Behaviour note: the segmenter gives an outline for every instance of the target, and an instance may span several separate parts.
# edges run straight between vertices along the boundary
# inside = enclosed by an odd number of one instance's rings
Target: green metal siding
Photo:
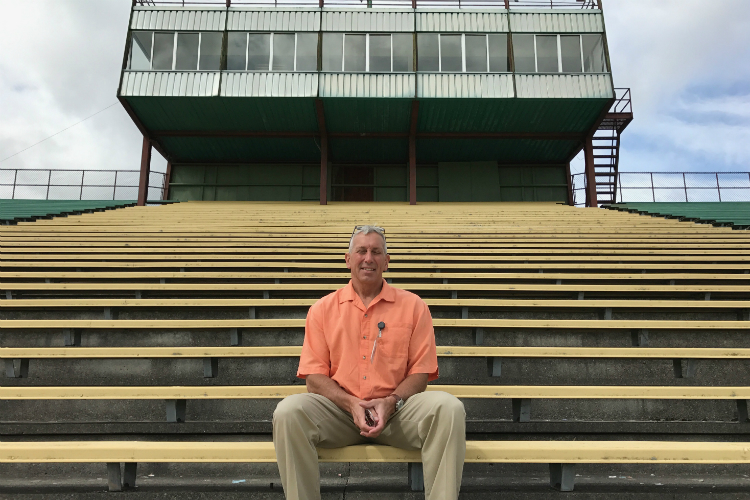
[[[179,155],[172,158],[172,163],[247,163],[248,161],[274,163],[278,162],[311,163],[320,162],[320,153],[319,144],[313,137],[299,138],[238,137],[220,138],[174,137],[165,137],[159,141],[172,151],[180,151]]]
[[[127,100],[141,120],[145,127],[151,131],[176,130],[213,131],[266,131],[299,132],[317,132],[318,128],[314,102],[312,98],[276,97],[263,98],[199,97],[128,97]]]
[[[336,163],[359,163],[382,164],[393,164],[398,163],[405,164],[408,158],[408,138],[330,138],[329,143],[329,159]]]
[[[601,113],[608,106],[609,100],[605,99],[420,99],[418,132],[503,132],[526,133],[585,133],[590,130]]]
[[[205,201],[294,201],[315,200],[319,199],[319,189],[320,169],[319,165],[172,165],[172,180],[170,184],[170,199],[182,201],[200,200]]]
[[[446,161],[450,162],[467,161],[497,161],[502,164],[535,163],[558,163],[570,157],[581,147],[577,141],[555,140],[546,141],[540,140],[514,139],[454,139],[431,138],[417,140],[417,161],[433,163]]]
[[[568,199],[566,176],[566,169],[564,165],[532,165],[498,166],[497,162],[449,162],[438,164],[439,195],[437,200],[429,201],[452,202],[483,201],[547,201],[567,203]]]
[[[499,179],[497,162],[458,162],[454,163],[438,163],[439,189],[439,200],[443,202],[463,202],[474,201],[478,202],[489,201],[499,201]]]
[[[326,127],[329,132],[398,132],[407,133],[410,127],[411,105],[411,99],[353,98],[323,99],[325,110]]]
[[[568,202],[568,192],[565,165],[525,165],[523,166],[501,166],[499,171],[500,197],[501,201],[539,201]]]

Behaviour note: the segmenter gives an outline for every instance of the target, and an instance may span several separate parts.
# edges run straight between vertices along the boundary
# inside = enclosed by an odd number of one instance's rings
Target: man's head
[[[351,238],[348,252],[345,256],[347,268],[351,270],[353,280],[365,285],[381,283],[383,272],[387,270],[390,257],[387,253],[387,247],[383,229],[375,226],[365,225],[363,226],[356,226]]]

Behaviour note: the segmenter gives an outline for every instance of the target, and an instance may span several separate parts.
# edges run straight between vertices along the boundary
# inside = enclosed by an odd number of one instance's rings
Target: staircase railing
[[[750,202],[750,172],[618,172],[616,203],[643,202]],[[585,194],[586,178],[583,173],[570,175],[573,189],[573,205],[578,206],[585,206]]]

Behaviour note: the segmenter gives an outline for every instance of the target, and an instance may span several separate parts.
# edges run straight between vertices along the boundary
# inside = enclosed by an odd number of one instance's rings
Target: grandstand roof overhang
[[[499,160],[505,163],[566,163],[579,151],[586,135],[595,127],[615,99],[611,73],[441,73],[415,72],[379,74],[371,73],[212,71],[132,71],[124,68],[118,96],[140,128],[173,163],[319,162],[321,139],[316,101],[322,102],[329,148],[328,160],[340,163],[406,163],[410,132],[415,133],[418,162]],[[437,26],[432,31],[604,33],[601,10],[538,10],[531,12],[500,9],[403,9],[404,19],[396,19],[394,9],[361,9],[346,25],[336,26],[325,15],[336,14],[336,8],[312,9],[231,7],[198,13],[191,19],[201,26],[181,26],[191,18],[179,15],[183,9],[173,6],[176,16],[154,7],[134,7],[130,30],[257,30],[253,16],[265,19],[266,24],[289,18],[316,31],[429,31],[431,15],[453,20],[456,26]],[[300,27],[263,25],[263,30],[292,30]],[[268,17],[269,12],[296,11],[297,15]],[[364,18],[388,13],[379,24]],[[357,30],[356,21],[368,25]]]

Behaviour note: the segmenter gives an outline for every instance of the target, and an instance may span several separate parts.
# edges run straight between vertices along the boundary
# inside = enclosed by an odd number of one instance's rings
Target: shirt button
[[[363,336],[363,339],[367,339],[367,336]]]
[[[368,317],[367,313],[366,315],[365,313],[364,317]]]
[[[367,377],[365,376],[362,378],[366,380]]]

